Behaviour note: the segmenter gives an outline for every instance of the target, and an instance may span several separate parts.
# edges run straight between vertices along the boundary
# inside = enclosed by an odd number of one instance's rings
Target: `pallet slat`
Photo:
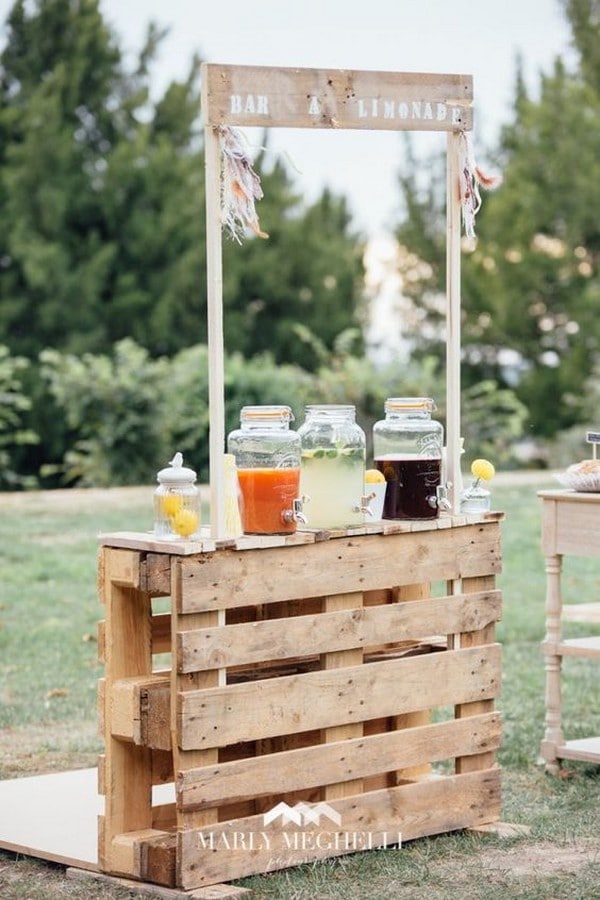
[[[216,629],[184,630],[178,634],[178,669],[182,673],[318,654],[420,639],[436,634],[450,634],[477,630],[492,622],[499,621],[501,614],[501,591],[493,590],[432,600],[415,608],[415,603],[397,603],[366,607],[358,600],[353,609],[228,625]]]
[[[480,525],[404,534],[370,535],[306,545],[297,554],[291,546],[265,549],[256,554],[225,550],[219,553],[180,559],[181,581],[180,611],[189,613],[214,609],[228,609],[260,603],[266,604],[308,597],[384,589],[397,585],[498,574],[501,570],[500,532],[498,528]]]
[[[321,671],[187,692],[178,697],[178,731],[183,749],[218,747],[242,741],[346,724],[438,706],[477,701],[497,696],[501,686],[501,645],[493,645],[374,663],[328,671]]]
[[[187,887],[199,886],[217,880],[225,868],[230,879],[287,867],[312,859],[321,859],[368,848],[368,841],[374,848],[381,842],[388,845],[428,835],[481,825],[499,818],[501,805],[500,769],[490,769],[468,774],[404,785],[331,801],[328,806],[342,817],[340,826],[325,819],[317,824],[305,823],[300,830],[281,827],[281,819],[266,825],[264,816],[252,816],[204,829],[178,833],[178,853],[185,862],[182,873],[182,886]],[[255,837],[252,852],[248,852],[251,835]],[[246,840],[234,839],[234,831]],[[293,834],[299,834],[296,844]]]
[[[419,764],[498,749],[501,735],[501,721],[499,712],[472,717],[468,720],[453,720],[397,731],[386,732],[328,744],[314,744],[307,747],[243,759],[179,773],[177,785],[178,801],[183,809],[217,805],[234,796],[239,799],[287,793],[333,782],[343,777],[349,781]]]

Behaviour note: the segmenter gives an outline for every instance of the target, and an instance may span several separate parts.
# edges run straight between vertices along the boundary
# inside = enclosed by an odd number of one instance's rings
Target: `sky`
[[[153,92],[158,96],[170,81],[186,77],[194,51],[211,63],[471,74],[474,80],[474,144],[477,160],[485,161],[486,150],[494,146],[501,123],[510,121],[517,57],[522,56],[526,84],[535,96],[541,72],[549,72],[557,55],[572,60],[569,31],[560,0],[253,0],[100,0],[100,9],[117,34],[123,51],[133,55],[140,47],[150,20],[170,29],[152,69]],[[311,203],[325,186],[347,196],[356,227],[372,237],[390,231],[399,214],[400,195],[397,185],[402,141],[398,133],[379,131],[270,130],[269,146],[286,159],[301,194]],[[438,141],[444,148],[445,136],[419,134],[425,155]],[[0,17],[4,21],[12,0],[0,0]],[[258,151],[261,135],[254,131],[248,137]]]

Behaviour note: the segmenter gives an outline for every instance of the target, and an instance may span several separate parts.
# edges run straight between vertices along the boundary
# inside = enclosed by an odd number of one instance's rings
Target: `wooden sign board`
[[[226,125],[276,127],[448,131],[472,129],[472,76],[342,70],[292,69],[206,65],[203,70],[203,87],[202,108],[205,125]]]
[[[454,513],[459,510],[460,466],[460,268],[461,211],[459,195],[460,156],[459,141],[463,133],[472,129],[473,77],[461,75],[202,64],[202,116],[205,128],[206,181],[210,444],[211,537],[225,537],[225,503],[224,358],[222,313],[221,180],[220,138],[223,128],[232,127],[438,131],[447,133],[447,194],[446,437],[447,474]]]

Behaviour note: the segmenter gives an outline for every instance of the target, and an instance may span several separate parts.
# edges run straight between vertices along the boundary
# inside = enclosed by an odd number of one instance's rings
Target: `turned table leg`
[[[545,656],[546,681],[545,698],[546,713],[544,738],[541,744],[541,754],[545,762],[547,771],[552,774],[557,774],[559,770],[557,748],[564,742],[561,726],[561,670],[562,658],[557,648],[561,640],[561,614],[562,608],[561,585],[562,555],[546,556],[546,633],[543,645]]]

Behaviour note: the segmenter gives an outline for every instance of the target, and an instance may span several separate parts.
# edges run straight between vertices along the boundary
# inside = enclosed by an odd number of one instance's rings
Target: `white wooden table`
[[[589,602],[563,605],[561,578],[563,555],[600,557],[600,493],[579,493],[569,490],[539,491],[542,504],[542,548],[545,558],[546,582],[546,633],[542,647],[546,660],[546,709],[545,732],[540,751],[548,772],[558,774],[560,760],[567,759],[600,763],[600,735],[573,740],[564,740],[562,725],[561,671],[563,657],[586,657],[600,660],[600,636],[593,636],[564,639],[561,624],[567,620],[600,625],[600,602]]]

